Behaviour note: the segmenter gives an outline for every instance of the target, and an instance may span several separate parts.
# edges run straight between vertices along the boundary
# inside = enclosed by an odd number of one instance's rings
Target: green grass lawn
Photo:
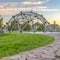
[[[51,37],[45,35],[33,34],[19,33],[6,33],[2,36],[0,36],[0,58],[3,57],[11,55],[17,54],[24,51],[31,50],[35,48],[40,47],[45,45],[50,44],[55,40],[53,39],[55,38]]]

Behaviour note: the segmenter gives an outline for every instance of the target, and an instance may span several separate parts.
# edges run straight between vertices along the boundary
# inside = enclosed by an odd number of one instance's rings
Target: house
[[[51,32],[55,31],[56,32],[60,31],[60,29],[58,24],[50,24],[46,26],[46,31],[51,31]]]

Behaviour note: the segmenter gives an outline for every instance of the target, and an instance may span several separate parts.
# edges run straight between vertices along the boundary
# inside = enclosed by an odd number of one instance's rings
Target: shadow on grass
[[[0,37],[9,36],[11,34],[7,33],[2,33],[4,34],[0,35]]]

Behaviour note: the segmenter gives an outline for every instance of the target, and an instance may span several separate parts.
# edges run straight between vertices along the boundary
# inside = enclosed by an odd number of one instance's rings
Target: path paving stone
[[[33,57],[33,58],[37,57],[33,54],[29,53],[28,56],[29,57]]]
[[[60,50],[57,50],[56,55],[60,57]]]
[[[56,57],[48,54],[44,54],[43,53],[42,58],[46,58],[51,59],[49,58],[53,59]]]
[[[54,59],[48,58],[43,58],[40,60],[52,60]]]
[[[37,58],[32,58],[30,57],[26,59],[29,60],[41,60]]]
[[[60,60],[60,59],[54,59],[56,60]]]
[[[20,58],[20,56],[18,55],[14,56],[13,56],[8,59],[10,60],[19,60]]]

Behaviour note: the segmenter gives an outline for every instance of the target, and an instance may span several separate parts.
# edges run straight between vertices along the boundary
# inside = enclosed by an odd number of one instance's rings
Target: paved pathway
[[[48,33],[50,32],[46,33],[38,33],[38,32],[35,34],[46,34],[52,36],[56,37],[55,38],[55,42],[54,43],[47,46],[42,47],[34,49],[35,50],[31,50],[26,52],[21,53],[17,55],[6,57],[2,59],[0,59],[0,60],[60,60],[60,33]],[[27,58],[28,59],[26,59],[26,58]]]

